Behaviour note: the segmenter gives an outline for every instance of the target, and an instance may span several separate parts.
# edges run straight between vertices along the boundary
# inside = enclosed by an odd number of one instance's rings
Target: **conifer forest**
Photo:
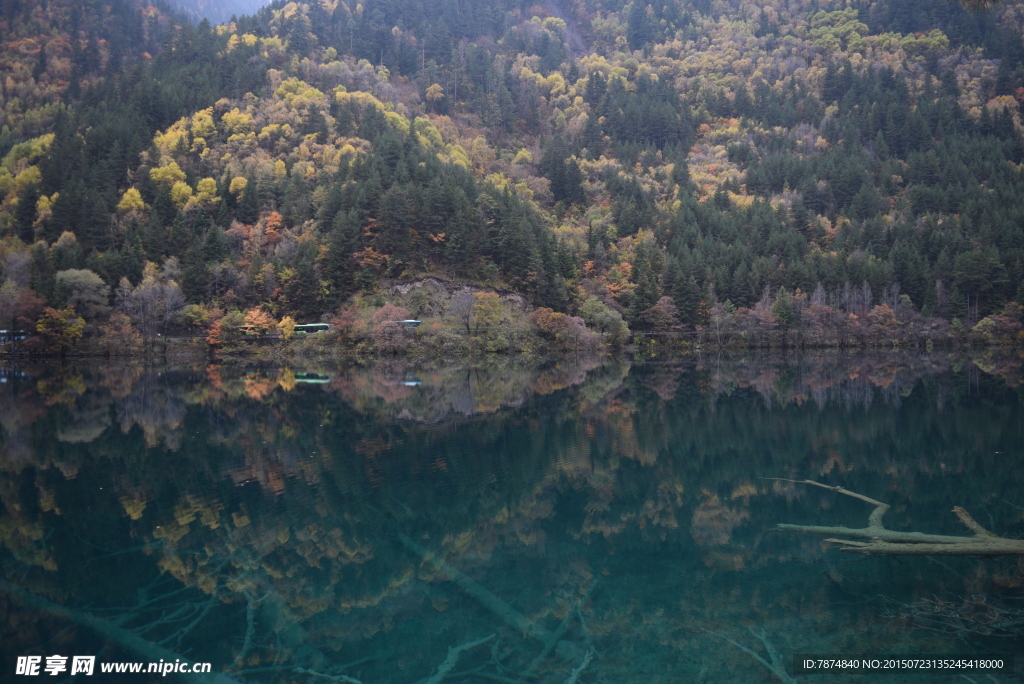
[[[1024,0],[273,0],[0,0],[0,681],[235,684],[896,684],[1024,681],[1024,53]]]
[[[499,351],[626,344],[636,334],[725,346],[1019,344],[1024,293],[1024,4],[941,1],[625,3],[603,0],[528,5],[507,0],[392,2],[281,2],[213,24],[168,6],[128,0],[10,0],[0,17],[4,72],[0,90],[0,319],[5,330],[29,332],[28,350],[61,353],[85,348],[120,354],[174,335],[207,336],[215,349],[254,332],[289,338],[295,325],[333,321],[337,345],[388,354],[406,349]],[[415,336],[390,324],[412,318],[425,321]]]

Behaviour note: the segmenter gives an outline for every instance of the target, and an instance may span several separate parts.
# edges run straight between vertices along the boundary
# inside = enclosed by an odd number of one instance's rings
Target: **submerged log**
[[[785,684],[797,684],[796,680],[786,671],[783,656],[768,639],[765,631],[762,627],[755,631],[753,627],[748,627],[749,631],[763,643],[770,658],[770,662],[751,649],[728,637],[723,634],[702,628],[705,632],[721,638],[748,654],[760,663]]]
[[[483,586],[403,534],[399,534],[398,538],[405,547],[419,556],[426,562],[445,575],[464,592],[476,600],[484,607],[518,632],[535,639],[546,645],[554,640],[554,635],[549,631],[520,613]]]
[[[463,652],[473,649],[495,638],[497,634],[493,634],[483,638],[454,647],[450,647],[445,661],[439,667],[436,673],[424,682],[424,684],[439,684],[452,672]]]
[[[86,612],[60,605],[0,579],[0,590],[22,605],[87,628],[115,643],[121,648],[134,654],[143,660],[155,663],[161,660],[168,663],[178,661],[192,665],[191,661],[170,650],[149,641],[129,630]],[[196,684],[239,684],[236,680],[224,674],[215,672],[207,674],[179,673],[175,674],[179,680]]]
[[[827,542],[843,545],[841,551],[869,555],[908,555],[987,556],[1024,555],[1024,540],[1003,538],[993,534],[978,524],[964,508],[957,506],[952,511],[967,528],[973,532],[973,536],[941,535],[892,531],[885,528],[882,519],[891,506],[866,496],[837,486],[831,486],[809,480],[787,480],[780,478],[768,478],[783,481],[816,486],[862,500],[875,506],[868,519],[868,526],[863,528],[849,528],[842,526],[818,526],[779,524],[777,530],[827,536]],[[851,539],[862,539],[870,541],[855,541]]]
[[[575,659],[579,654],[579,649],[571,642],[561,639],[561,634],[554,633],[535,622],[516,610],[485,587],[400,532],[397,537],[405,547],[444,575],[464,592],[493,614],[499,618],[507,625],[520,633],[541,643],[548,653],[552,649],[567,659]]]

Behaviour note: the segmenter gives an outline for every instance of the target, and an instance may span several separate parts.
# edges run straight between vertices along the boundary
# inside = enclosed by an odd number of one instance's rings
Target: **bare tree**
[[[455,295],[452,300],[449,309],[456,321],[465,327],[467,335],[471,333],[471,327],[473,307],[475,303],[475,299],[472,292],[466,288]]]
[[[826,305],[826,298],[824,289],[820,281],[819,281],[811,297],[810,302],[812,304],[820,307]]]
[[[158,332],[165,332],[168,325],[185,304],[185,298],[179,286],[172,276],[180,271],[176,259],[171,258],[164,262],[164,269],[158,269],[155,263],[148,262],[144,268],[142,281],[133,289],[127,278],[122,278],[116,291],[115,298],[117,307],[135,321],[147,343],[152,343]]]
[[[2,274],[6,281],[14,284],[21,288],[27,287],[29,283],[29,265],[31,258],[29,251],[19,252],[15,252],[11,251],[5,257],[2,266]]]
[[[975,12],[988,12],[998,6],[1003,4],[1003,0],[960,0],[960,4],[967,10]]]

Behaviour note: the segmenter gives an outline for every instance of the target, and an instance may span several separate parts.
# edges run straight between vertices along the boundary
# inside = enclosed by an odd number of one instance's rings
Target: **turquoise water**
[[[871,505],[834,492],[788,481],[810,479],[888,502],[887,528],[940,534],[969,535],[950,510],[963,505],[983,527],[1008,538],[1024,536],[1024,408],[1020,358],[890,355],[629,361],[575,359],[538,367],[522,364],[433,368],[396,362],[369,368],[135,367],[123,364],[27,365],[0,370],[0,681],[12,681],[18,655],[90,654],[105,662],[181,657],[208,663],[237,682],[306,682],[357,679],[365,684],[419,682],[437,673],[452,647],[494,636],[461,654],[444,681],[564,681],[649,682],[993,681],[981,673],[797,674],[794,654],[923,655],[1016,654],[1018,672],[1024,663],[1024,565],[1015,558],[868,557],[840,552],[819,537],[774,531],[777,523],[865,527]],[[123,674],[96,681],[159,681],[159,676]],[[773,673],[768,645],[779,653],[781,668]],[[1020,681],[1017,674],[998,673],[997,682]]]

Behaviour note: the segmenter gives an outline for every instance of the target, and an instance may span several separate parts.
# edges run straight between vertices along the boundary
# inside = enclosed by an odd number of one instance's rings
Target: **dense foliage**
[[[83,312],[91,336],[115,308],[143,325],[126,307],[127,295],[149,278],[180,290],[162,314],[169,325],[191,325],[180,313],[187,304],[224,315],[258,308],[300,322],[329,318],[356,293],[427,275],[523,293],[533,305],[595,321],[583,311],[591,300],[626,319],[634,330],[728,330],[747,339],[784,339],[795,328],[804,340],[877,338],[883,328],[917,340],[977,326],[1016,335],[1024,292],[1024,40],[1024,4],[1008,2],[987,13],[970,13],[955,2],[885,2],[842,7],[833,3],[680,2],[658,6],[608,0],[531,7],[514,2],[280,2],[220,26],[195,25],[151,5],[73,0],[5,3],[2,50],[10,67],[0,95],[0,250],[6,287],[0,303],[4,317],[32,326],[46,304],[59,311],[77,293],[57,275],[89,270],[105,285],[105,305]],[[804,325],[809,310],[829,324]]]

